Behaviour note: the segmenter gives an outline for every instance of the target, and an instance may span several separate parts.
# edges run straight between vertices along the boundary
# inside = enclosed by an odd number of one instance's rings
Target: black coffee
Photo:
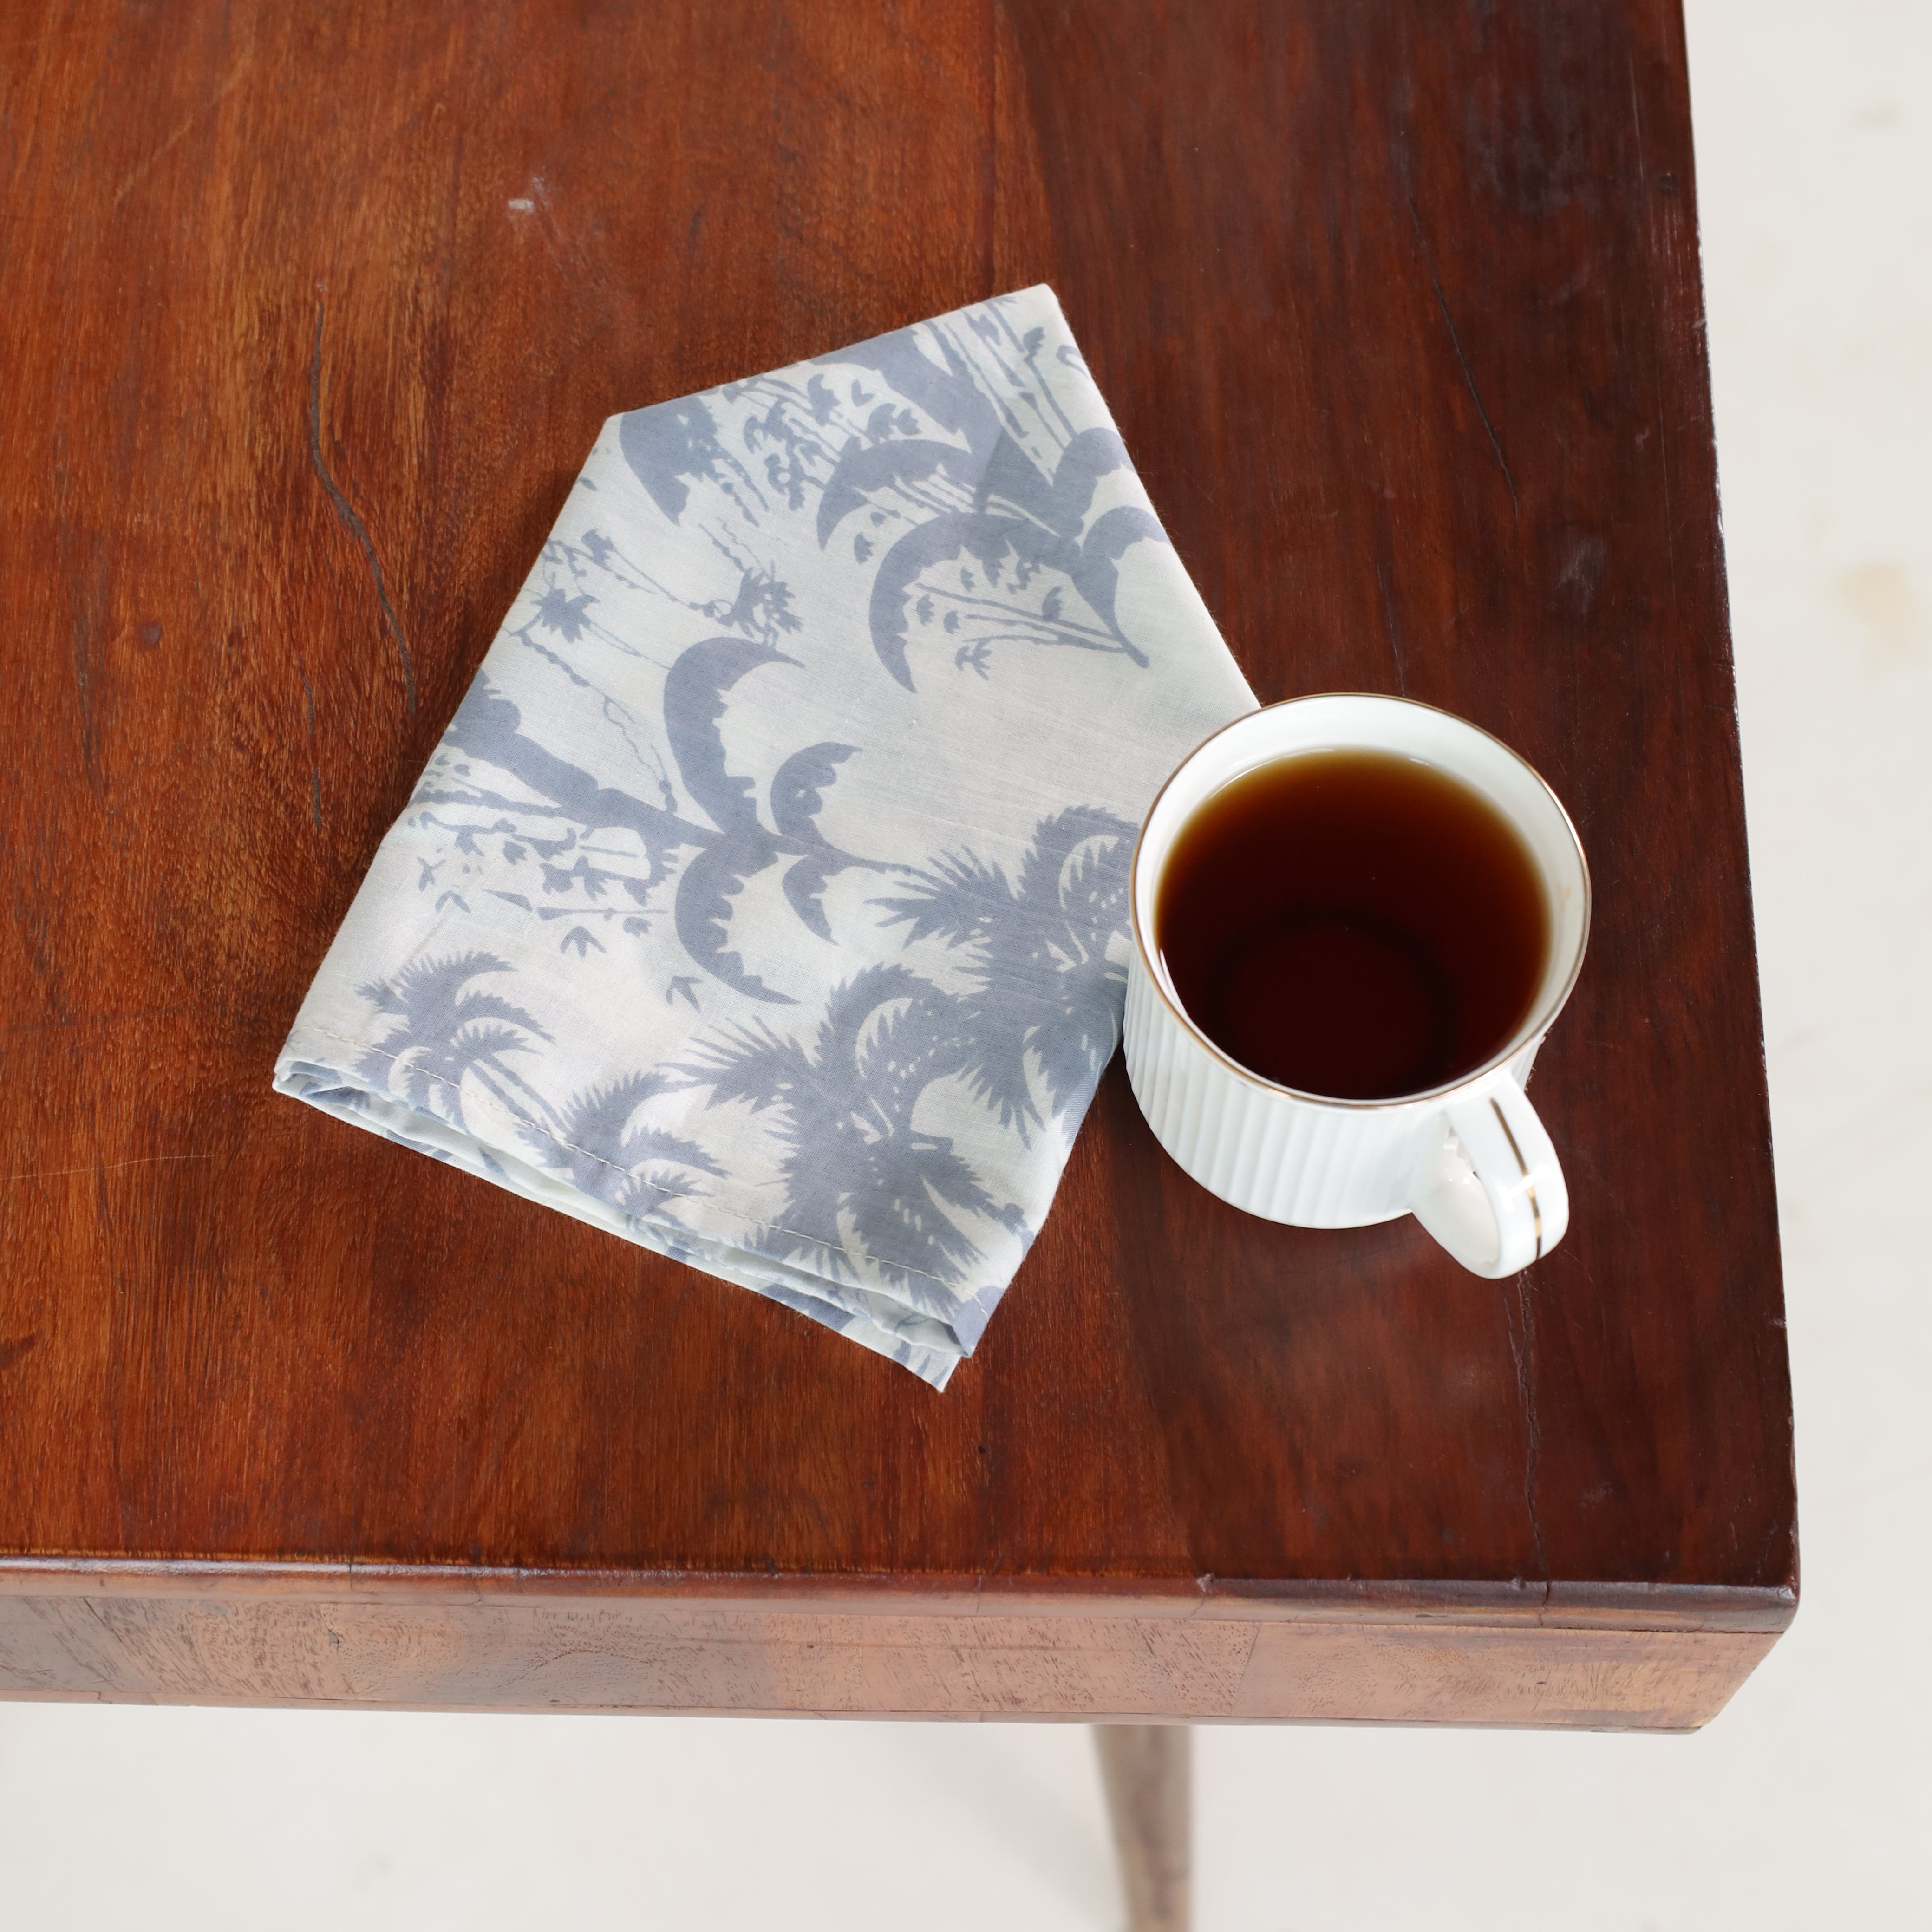
[[[1427,1090],[1476,1070],[1504,1046],[1526,1017],[1544,975],[1550,939],[1549,911],[1538,870],[1519,833],[1490,802],[1454,778],[1408,758],[1373,752],[1333,751],[1284,757],[1232,781],[1204,802],[1183,827],[1159,880],[1154,934],[1174,989],[1191,1019],[1226,1054],[1264,1078],[1304,1092],[1344,1099],[1376,1100]]]

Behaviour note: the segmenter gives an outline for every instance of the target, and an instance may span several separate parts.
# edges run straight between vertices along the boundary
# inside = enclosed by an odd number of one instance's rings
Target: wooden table
[[[1797,1570],[1790,1394],[1701,305],[1683,32],[1672,0],[1522,0],[1522,4],[805,4],[124,7],[26,3],[0,17],[8,332],[0,394],[0,827],[5,851],[0,943],[0,1688],[26,1696],[1116,1719],[1256,1718],[1684,1727],[1715,1713],[1793,1614]],[[1396,690],[1466,714],[1522,749],[1570,806],[1597,882],[1592,955],[1535,1084],[1576,1202],[1562,1248],[1506,1283],[1462,1275],[1410,1222],[1341,1234],[1286,1230],[1225,1209],[1165,1161],[1114,1067],[1082,1132],[1058,1203],[981,1348],[944,1394],[785,1312],[273,1096],[270,1064],[329,935],[471,675],[602,418],[1041,279],[1054,284],[1174,538],[1258,692]]]

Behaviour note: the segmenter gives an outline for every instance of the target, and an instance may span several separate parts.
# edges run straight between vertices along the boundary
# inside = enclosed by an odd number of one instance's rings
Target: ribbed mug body
[[[1440,1175],[1449,1110],[1474,1099],[1484,1109],[1511,1082],[1518,1106],[1540,1042],[1565,1000],[1580,966],[1588,922],[1588,879],[1573,826],[1544,782],[1515,753],[1466,722],[1422,705],[1367,694],[1340,694],[1294,700],[1247,715],[1205,742],[1174,772],[1144,824],[1131,869],[1132,939],[1124,1024],[1126,1064],[1138,1103],[1162,1146],[1190,1176],[1232,1205],[1272,1220],[1318,1228],[1367,1226],[1410,1212]],[[1486,796],[1517,826],[1539,868],[1550,902],[1551,940],[1544,982],[1523,1024],[1498,1054],[1448,1087],[1394,1100],[1361,1101],[1305,1094],[1268,1081],[1226,1056],[1186,1017],[1162,963],[1154,922],[1161,868],[1182,826],[1219,787],[1267,760],[1311,749],[1363,746],[1418,758],[1447,770]]]
[[[1257,1082],[1204,1049],[1156,990],[1138,951],[1130,966],[1124,1042],[1130,1083],[1141,1109],[1162,1146],[1186,1172],[1215,1195],[1247,1212],[1279,1222],[1316,1228],[1360,1226],[1391,1219],[1409,1210],[1418,1162],[1432,1153],[1444,1112],[1441,1096],[1366,1105],[1342,1106]],[[1536,1047],[1532,1043],[1510,1069],[1519,1081],[1526,1079]]]

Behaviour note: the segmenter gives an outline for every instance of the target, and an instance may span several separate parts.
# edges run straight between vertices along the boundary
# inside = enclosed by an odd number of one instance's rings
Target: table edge
[[[0,1556],[0,1595],[385,1600],[392,1603],[655,1600],[678,1607],[849,1615],[1073,1618],[1119,1616],[1251,1622],[1287,1621],[1390,1624],[1455,1623],[1552,1628],[1781,1633],[1798,1607],[1796,1588],[1569,1580],[1434,1581],[1099,1576],[1054,1578],[1022,1575],[811,1574],[264,1560],[144,1558]]]

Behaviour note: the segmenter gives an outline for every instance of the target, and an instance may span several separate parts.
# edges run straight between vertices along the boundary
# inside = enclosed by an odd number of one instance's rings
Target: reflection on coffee
[[[1306,1093],[1350,1100],[1385,1099],[1439,1088],[1492,1060],[1528,1016],[1544,973],[1550,941],[1550,912],[1536,865],[1514,827],[1480,794],[1436,768],[1388,753],[1348,750],[1305,753],[1273,761],[1232,781],[1205,800],[1181,829],[1159,880],[1154,928],[1163,964],[1187,1016],[1228,1056],[1266,1078]]]

